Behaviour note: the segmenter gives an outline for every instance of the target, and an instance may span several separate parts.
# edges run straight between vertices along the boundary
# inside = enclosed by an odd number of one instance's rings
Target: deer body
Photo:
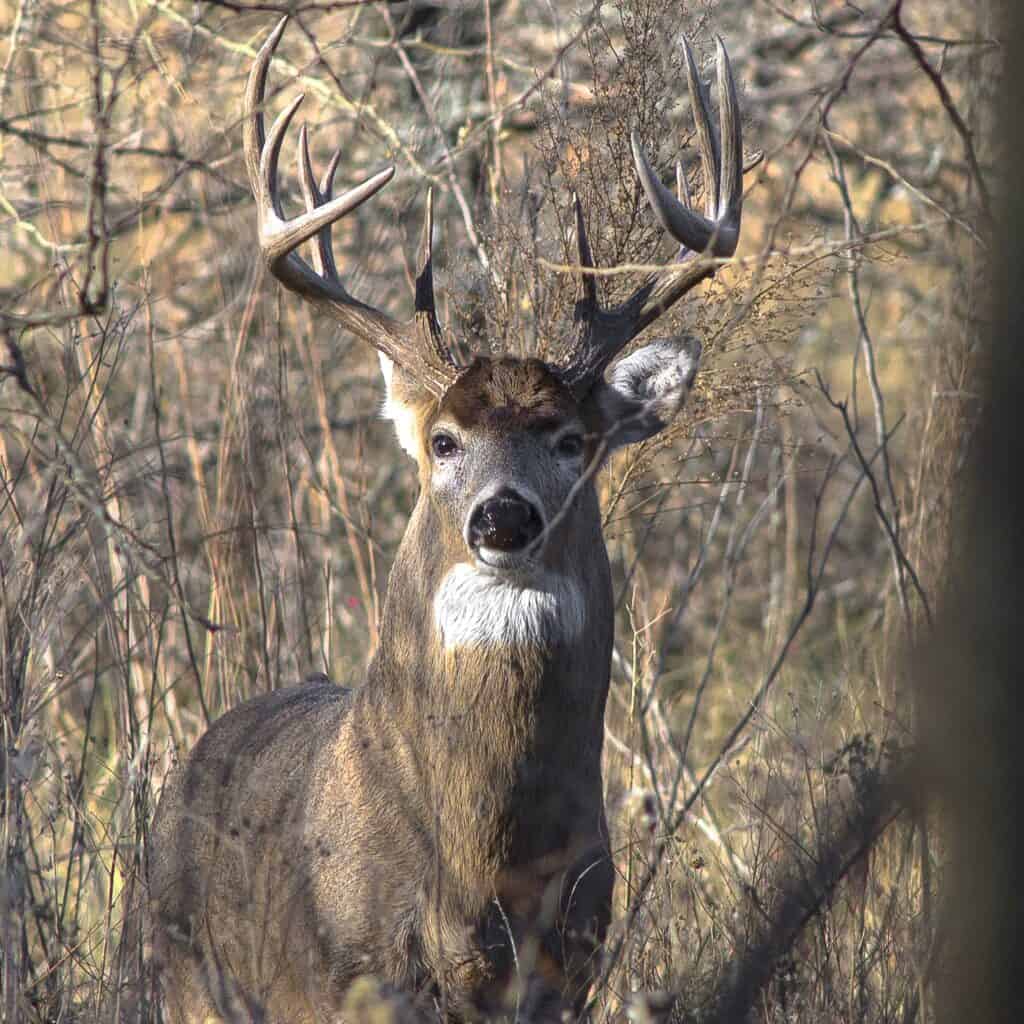
[[[326,1019],[356,975],[372,973],[413,992],[439,981],[450,1009],[462,1015],[499,1009],[515,982],[515,961],[535,960],[539,978],[522,997],[547,1006],[584,994],[609,917],[612,882],[600,763],[612,636],[611,584],[593,485],[587,484],[548,546],[556,554],[540,572],[505,578],[469,564],[461,535],[452,536],[451,515],[437,510],[437,488],[424,487],[391,571],[380,642],[363,686],[353,691],[314,682],[249,701],[212,727],[167,790],[155,823],[153,885],[165,931],[188,938],[162,948],[169,993],[188,991],[198,963],[226,966],[239,989],[280,1019]],[[535,455],[510,443],[478,471],[515,482]],[[496,419],[519,416],[518,430],[529,430],[530,413],[505,404]],[[487,490],[488,480],[470,480],[469,493]],[[527,375],[511,363],[502,372],[513,379]],[[205,1013],[225,1012],[213,999]]]
[[[554,1019],[585,1002],[610,917],[613,871],[603,804],[601,756],[613,632],[612,590],[593,476],[611,448],[647,438],[665,426],[683,404],[696,372],[700,346],[660,341],[617,363],[607,381],[603,370],[628,340],[711,270],[683,260],[676,272],[648,281],[619,310],[599,310],[592,277],[584,277],[573,354],[564,368],[531,359],[479,358],[466,368],[454,365],[433,312],[429,208],[414,320],[402,325],[351,298],[336,275],[329,224],[387,183],[389,171],[332,200],[331,168],[318,188],[313,181],[303,132],[300,163],[307,213],[284,221],[275,187],[277,155],[295,103],[264,137],[261,107],[266,73],[283,21],[256,60],[247,91],[246,155],[260,215],[261,242],[269,267],[287,286],[319,304],[380,350],[387,394],[386,410],[419,470],[420,493],[390,574],[378,647],[361,686],[347,690],[322,680],[274,692],[236,708],[214,724],[166,785],[153,826],[150,889],[165,1001],[173,1021],[257,1019],[294,1022],[337,1019],[354,978],[370,973],[417,998],[420,1007],[463,1019],[519,1010],[529,1018]],[[730,254],[739,230],[739,139],[727,62],[720,52],[723,131],[705,152],[706,166],[722,166],[708,220],[660,194],[641,152],[636,168],[656,210],[677,238]],[[592,265],[577,203],[580,263]],[[312,268],[294,252],[307,239],[316,242]],[[688,51],[691,94],[701,96]],[[702,98],[694,111],[708,121]]]

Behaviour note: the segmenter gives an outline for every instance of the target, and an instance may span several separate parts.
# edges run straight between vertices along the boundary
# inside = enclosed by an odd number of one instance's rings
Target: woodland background
[[[616,918],[591,1012],[595,1020],[930,1021],[950,1012],[942,987],[960,968],[956,839],[941,782],[956,756],[957,722],[931,727],[944,638],[959,620],[943,608],[957,561],[957,534],[985,390],[993,231],[998,231],[996,104],[1006,58],[995,5],[891,0],[612,0],[592,5],[539,0],[247,3],[164,0],[0,0],[0,830],[0,948],[4,1021],[157,1020],[145,930],[123,926],[144,895],[150,821],[165,775],[214,718],[243,699],[319,671],[355,683],[375,644],[386,573],[415,497],[415,473],[382,420],[376,355],[311,313],[267,276],[256,253],[254,208],[241,157],[241,93],[252,56],[281,13],[294,15],[271,71],[273,113],[301,88],[317,167],[340,145],[339,188],[393,160],[396,181],[335,231],[338,263],[355,293],[402,316],[411,310],[411,264],[429,183],[436,195],[435,268],[447,318],[471,349],[557,355],[575,292],[571,192],[580,193],[606,301],[631,291],[639,266],[671,255],[647,211],[627,153],[635,128],[668,181],[679,159],[698,199],[702,190],[678,41],[685,32],[710,77],[716,33],[725,38],[740,87],[748,168],[743,238],[736,259],[651,329],[698,334],[706,353],[694,400],[673,430],[613,463],[600,483],[619,611],[605,754],[617,869]],[[352,1012],[388,1011],[368,982]],[[289,139],[282,171],[298,210]]]

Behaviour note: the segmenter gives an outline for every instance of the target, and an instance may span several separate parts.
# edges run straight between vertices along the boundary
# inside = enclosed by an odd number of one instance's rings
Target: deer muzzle
[[[536,505],[513,489],[506,487],[479,502],[470,515],[467,532],[467,540],[472,552],[488,563],[487,553],[499,553],[505,555],[513,555],[525,552],[543,531],[543,519]]]

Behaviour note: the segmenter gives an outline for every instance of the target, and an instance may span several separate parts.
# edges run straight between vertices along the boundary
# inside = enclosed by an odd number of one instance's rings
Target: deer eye
[[[442,459],[450,457],[459,451],[459,446],[457,441],[450,434],[441,432],[433,436],[431,443],[431,447],[433,452],[436,457]]]
[[[556,445],[556,452],[560,457],[567,458],[577,458],[582,454],[584,447],[584,438],[579,434],[571,433],[560,438]]]

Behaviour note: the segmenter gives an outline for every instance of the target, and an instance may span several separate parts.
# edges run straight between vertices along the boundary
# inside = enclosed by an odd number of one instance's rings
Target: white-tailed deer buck
[[[348,690],[322,680],[280,690],[241,705],[214,724],[165,787],[153,827],[151,890],[165,1001],[174,1021],[257,1018],[285,1022],[337,1020],[347,987],[361,974],[372,974],[406,992],[428,1012],[464,1019],[509,1012],[546,1020],[583,1007],[609,920],[613,877],[602,792],[601,752],[613,633],[612,587],[592,473],[612,448],[651,437],[682,407],[697,369],[699,346],[658,341],[605,370],[625,345],[715,268],[694,255],[732,256],[740,234],[743,141],[727,52],[718,44],[719,131],[710,120],[707,97],[687,47],[687,78],[703,162],[706,217],[691,210],[661,184],[633,136],[633,161],[655,215],[681,247],[678,260],[613,309],[600,307],[582,210],[575,202],[581,286],[564,366],[506,356],[457,365],[434,311],[429,200],[412,320],[404,324],[352,297],[339,277],[332,252],[331,225],[377,192],[395,173],[391,167],[332,199],[336,155],[318,186],[311,170],[305,128],[299,137],[304,214],[286,219],[277,183],[279,149],[302,97],[289,104],[265,137],[262,107],[268,67],[285,25],[283,20],[261,49],[250,74],[245,97],[245,157],[256,202],[262,255],[275,277],[378,350],[398,441],[418,463],[420,492],[390,574],[379,643],[361,686]],[[296,251],[311,241],[311,264]]]

